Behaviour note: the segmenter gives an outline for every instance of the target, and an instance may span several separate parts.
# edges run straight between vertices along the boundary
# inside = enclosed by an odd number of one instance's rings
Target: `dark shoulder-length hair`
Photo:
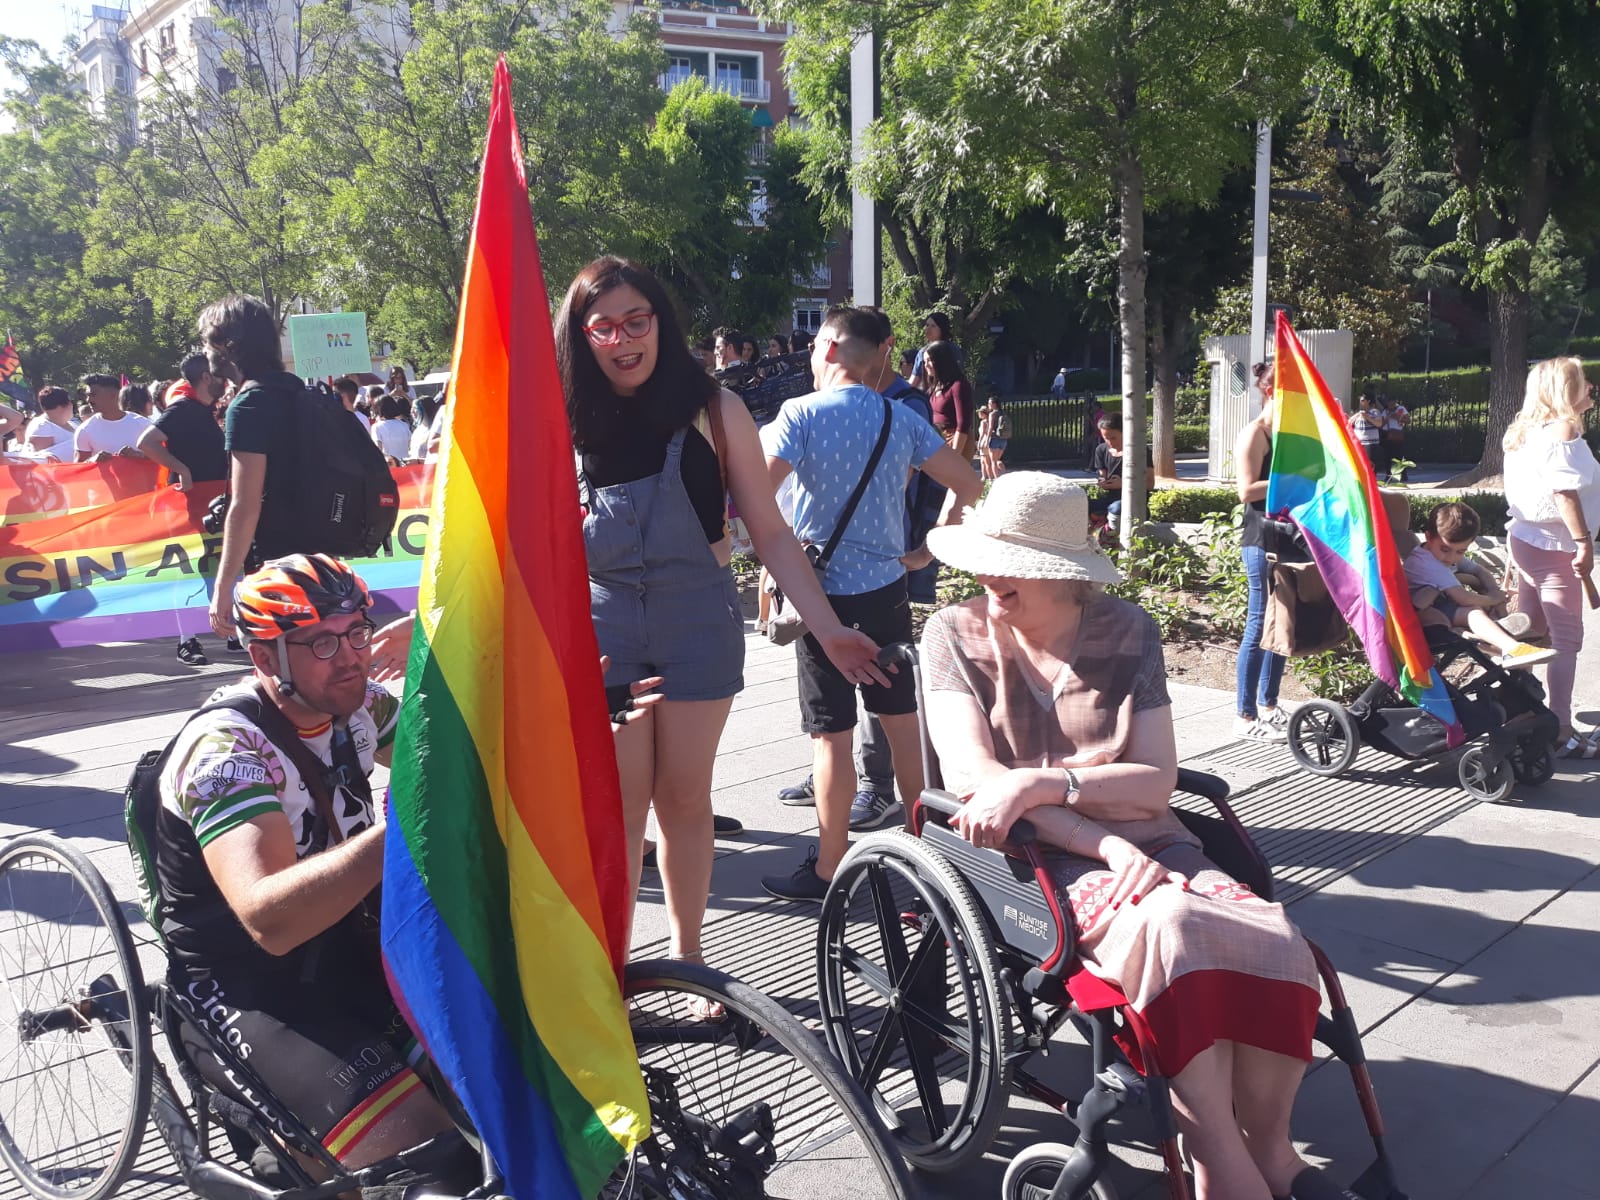
[[[942,340],[926,345],[925,356],[931,367],[934,378],[940,388],[948,388],[959,382],[968,382],[959,364],[953,344],[948,341]]]
[[[237,366],[243,381],[259,380],[266,373],[283,371],[284,367],[278,322],[272,311],[260,298],[236,293],[225,296],[202,309],[197,318],[198,335],[204,348]]]
[[[603,256],[581,269],[569,287],[554,322],[557,360],[575,446],[582,448],[606,442],[623,416],[616,403],[615,394],[600,367],[583,328],[585,316],[602,294],[627,285],[641,293],[655,314],[658,347],[655,369],[638,393],[639,407],[627,406],[630,416],[636,411],[661,434],[670,434],[692,423],[720,388],[698,359],[691,354],[674,303],[659,280],[645,267],[618,256]]]

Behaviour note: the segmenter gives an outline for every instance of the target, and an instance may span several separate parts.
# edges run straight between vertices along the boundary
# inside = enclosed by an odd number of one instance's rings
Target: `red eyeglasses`
[[[655,317],[653,311],[629,316],[620,322],[600,321],[584,326],[585,337],[596,347],[607,347],[617,345],[624,333],[631,339],[640,339],[647,335],[652,328]]]

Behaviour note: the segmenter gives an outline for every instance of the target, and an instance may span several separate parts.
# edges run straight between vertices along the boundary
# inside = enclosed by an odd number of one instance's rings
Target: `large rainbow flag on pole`
[[[1266,504],[1269,513],[1287,513],[1304,533],[1313,559],[1333,599],[1362,644],[1374,673],[1410,702],[1442,721],[1449,746],[1460,745],[1464,733],[1427,644],[1414,608],[1371,463],[1352,438],[1344,414],[1281,310],[1276,319],[1275,430]]]
[[[448,407],[392,777],[384,879],[383,946],[392,982],[417,1034],[466,1107],[517,1200],[594,1197],[619,1161],[649,1132],[647,1101],[621,993],[628,900],[619,784],[591,617],[577,485],[507,67],[502,57],[495,72],[487,138],[454,352]]]

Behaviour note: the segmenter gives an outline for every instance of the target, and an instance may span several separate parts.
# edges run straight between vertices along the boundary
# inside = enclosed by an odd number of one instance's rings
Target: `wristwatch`
[[[1062,807],[1072,807],[1080,791],[1079,780],[1075,772],[1070,768],[1063,768],[1066,780],[1061,803]]]

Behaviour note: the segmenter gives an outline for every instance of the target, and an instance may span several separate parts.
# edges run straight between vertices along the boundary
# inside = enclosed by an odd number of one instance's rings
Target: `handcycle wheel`
[[[1464,790],[1475,799],[1491,803],[1498,803],[1508,798],[1516,783],[1513,760],[1506,758],[1491,767],[1485,760],[1486,746],[1478,745],[1468,748],[1462,755],[1458,764],[1458,779]]]
[[[1360,748],[1360,735],[1353,718],[1343,706],[1323,700],[1312,700],[1299,706],[1290,717],[1287,729],[1288,747],[1297,764],[1311,773],[1324,776],[1336,775],[1347,769],[1354,761]]]
[[[984,918],[965,881],[938,852],[902,829],[858,841],[841,863],[825,899],[819,929],[819,983],[824,1034],[831,1049],[874,1100],[908,1161],[922,1170],[941,1173],[957,1170],[986,1152],[1005,1113],[1013,1030],[1009,994],[1001,983],[995,950]]]
[[[108,1200],[127,1178],[139,1153],[151,1101],[152,1047],[143,976],[128,925],[101,875],[78,850],[53,837],[27,834],[0,847],[0,1101],[0,1155],[21,1185],[38,1200]]]
[[[652,1136],[615,1174],[603,1194],[616,1200],[757,1200],[765,1196],[803,1196],[808,1200],[839,1200],[874,1193],[899,1200],[915,1195],[907,1169],[860,1089],[814,1035],[778,1001],[718,971],[680,960],[630,962],[625,973],[624,994],[651,1106]],[[706,1021],[690,1007],[696,1000],[721,1004],[725,1017]],[[877,1193],[863,1185],[872,1177],[881,1185]]]
[[[1057,1143],[1042,1143],[1027,1147],[1015,1157],[1007,1167],[1002,1184],[1002,1200],[1048,1200],[1060,1175],[1072,1153],[1071,1147]],[[1068,1197],[1067,1200],[1117,1200],[1117,1194],[1109,1179],[1103,1174],[1083,1196]]]

